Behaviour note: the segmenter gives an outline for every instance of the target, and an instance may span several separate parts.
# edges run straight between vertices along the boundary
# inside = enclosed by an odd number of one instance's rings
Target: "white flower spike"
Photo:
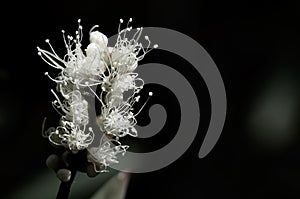
[[[103,33],[93,30],[99,26],[96,25],[90,29],[89,36],[90,43],[85,50],[82,50],[83,27],[80,24],[81,20],[78,20],[78,29],[75,33],[75,37],[66,34],[62,30],[64,43],[67,53],[62,59],[58,55],[47,38],[46,42],[49,46],[51,51],[44,50],[38,47],[38,54],[46,63],[59,71],[57,76],[53,78],[47,72],[44,74],[57,84],[56,90],[60,93],[60,96],[51,90],[56,99],[51,103],[55,109],[61,116],[60,122],[59,126],[55,128],[51,127],[43,134],[53,144],[65,147],[74,153],[86,149],[88,150],[88,161],[93,163],[96,171],[101,172],[107,171],[107,167],[114,163],[118,163],[118,154],[124,155],[129,146],[121,145],[120,138],[127,135],[137,137],[137,131],[135,127],[137,122],[135,118],[146,104],[149,98],[138,112],[134,114],[132,106],[141,99],[138,94],[144,85],[144,81],[134,71],[138,65],[138,62],[153,48],[158,48],[157,44],[150,48],[151,43],[148,36],[143,37],[149,44],[145,47],[138,41],[141,37],[143,28],[138,28],[131,38],[127,38],[127,33],[133,29],[128,25],[133,20],[130,18],[125,29],[121,29],[122,19],[120,19],[117,41],[113,47],[108,46],[108,39]],[[97,123],[102,134],[100,141],[96,141],[98,147],[90,147],[94,140],[94,132],[90,126],[89,114],[88,110],[90,105],[84,97],[93,96],[101,102],[101,112],[97,119]],[[94,92],[91,86],[98,86],[103,90],[99,93]],[[124,100],[124,92],[132,94]],[[88,94],[85,88],[90,88]],[[152,96],[153,92],[149,92],[149,96]]]

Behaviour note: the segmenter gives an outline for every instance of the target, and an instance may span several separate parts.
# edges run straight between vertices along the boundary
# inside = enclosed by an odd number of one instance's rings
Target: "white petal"
[[[108,38],[102,33],[98,31],[94,31],[90,33],[90,42],[93,43],[98,44],[102,49],[106,48],[106,47],[108,43]]]

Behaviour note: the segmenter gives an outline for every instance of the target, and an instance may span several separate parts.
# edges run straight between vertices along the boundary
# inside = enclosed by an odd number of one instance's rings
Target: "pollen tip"
[[[120,22],[121,23],[123,23],[123,19],[121,17]]]
[[[158,48],[158,44],[156,44],[152,47],[154,48]]]
[[[81,19],[78,19],[78,23],[82,22],[81,21]]]
[[[129,22],[132,22],[132,18],[131,19],[130,17]]]
[[[149,96],[152,96],[153,94],[153,92],[149,92]]]
[[[43,73],[46,75],[48,75],[48,72]]]
[[[149,38],[146,34],[145,39],[148,40],[149,40]]]
[[[49,43],[49,39],[46,39],[45,42],[48,43]]]

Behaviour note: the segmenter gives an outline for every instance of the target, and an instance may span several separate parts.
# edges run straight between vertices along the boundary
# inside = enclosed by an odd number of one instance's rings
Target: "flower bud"
[[[59,169],[57,173],[57,177],[63,182],[68,182],[71,178],[71,171],[67,169]]]
[[[90,42],[93,43],[98,44],[102,49],[103,47],[103,49],[107,47],[108,42],[108,38],[102,33],[98,31],[94,31],[90,33]]]

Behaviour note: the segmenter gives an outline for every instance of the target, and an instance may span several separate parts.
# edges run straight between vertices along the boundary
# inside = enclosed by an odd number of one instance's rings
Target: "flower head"
[[[94,137],[93,131],[90,127],[88,131],[87,131],[74,123],[69,121],[65,120],[65,118],[61,118],[61,125],[56,128],[57,129],[50,128],[47,132],[50,142],[56,145],[62,146],[69,149],[70,150],[74,153],[76,153],[80,150],[86,149],[92,142]]]
[[[102,33],[98,32],[94,32],[90,31],[90,37],[91,43],[87,46],[86,55],[81,48],[82,46],[81,42],[82,40],[82,27],[80,24],[80,20],[78,20],[79,25],[78,29],[75,34],[75,37],[69,36],[65,37],[65,31],[62,31],[64,42],[67,52],[63,59],[59,57],[51,45],[47,38],[46,43],[50,46],[51,52],[45,50],[38,47],[38,53],[46,63],[55,68],[61,70],[58,76],[55,78],[50,77],[48,73],[45,73],[49,78],[58,83],[68,84],[70,82],[78,88],[83,87],[97,85],[102,84],[101,80],[104,72],[106,68],[106,64],[103,60],[104,52],[104,48],[106,48],[107,43],[107,39]],[[101,39],[97,37],[101,34]]]
[[[114,139],[110,139],[106,137],[102,137],[98,147],[92,147],[88,149],[89,153],[87,157],[89,162],[93,163],[96,172],[105,172],[107,171],[107,167],[113,164],[119,163],[117,155],[118,156],[119,154],[124,155],[129,146],[125,145],[122,145],[119,141]]]
[[[136,124],[136,120],[132,112],[132,107],[128,104],[122,104],[118,106],[113,106],[103,107],[102,110],[101,114],[97,119],[99,125],[101,130],[106,133],[111,134],[118,137],[123,137],[127,135],[130,135],[135,137],[137,136],[137,132],[135,128],[134,127]]]
[[[53,106],[61,116],[60,125],[56,128],[50,128],[46,133],[46,138],[47,136],[52,144],[63,146],[69,149],[75,153],[80,150],[87,148],[92,142],[94,137],[93,129],[90,126],[87,132],[85,127],[89,124],[88,108],[88,104],[86,100],[82,98],[81,94],[77,89],[67,94],[62,94],[65,98],[62,102],[53,90],[50,91],[55,95],[56,100],[52,102]]]
[[[127,38],[127,33],[132,31],[132,27],[129,27],[129,23],[133,20],[130,18],[127,24],[127,27],[121,30],[120,29],[123,22],[121,18],[120,22],[118,35],[116,44],[115,45],[111,50],[111,61],[112,67],[116,69],[119,74],[131,72],[135,70],[138,65],[138,61],[142,60],[144,57],[152,48],[150,48],[151,43],[148,36],[144,37],[147,42],[148,40],[148,44],[145,48],[139,40],[141,36],[143,28],[137,28],[136,31],[131,38]],[[157,48],[159,46],[155,45],[154,44],[153,48]]]
[[[54,79],[46,72],[45,74],[57,84],[56,91],[60,93],[60,96],[51,90],[56,99],[52,102],[53,106],[61,116],[60,122],[57,128],[51,127],[44,134],[53,144],[65,147],[75,153],[81,150],[88,149],[88,161],[93,163],[96,171],[105,171],[109,164],[118,163],[117,155],[121,154],[124,155],[128,146],[121,144],[120,139],[127,135],[137,137],[137,131],[135,127],[137,122],[135,118],[144,106],[134,115],[132,105],[139,101],[140,96],[138,94],[144,85],[144,81],[134,71],[138,65],[138,62],[151,50],[150,45],[151,43],[148,36],[144,37],[148,44],[145,48],[139,40],[142,34],[142,28],[138,28],[132,37],[128,38],[127,35],[133,28],[128,26],[132,19],[130,18],[125,29],[120,30],[123,20],[120,20],[117,42],[112,48],[108,46],[108,39],[103,33],[94,30],[98,25],[91,28],[89,34],[90,44],[82,51],[82,27],[78,19],[78,29],[75,33],[75,38],[69,35],[65,36],[65,32],[62,30],[64,43],[67,53],[61,58],[54,50],[48,39],[46,41],[52,51],[45,50],[38,47],[38,53],[44,61],[54,68],[59,70],[58,74]],[[94,140],[94,132],[90,126],[89,111],[88,113],[89,106],[88,101],[84,98],[92,95],[101,102],[101,112],[97,119],[97,123],[102,134],[98,147],[90,147]],[[98,86],[102,88],[100,94],[93,91],[92,86]],[[129,93],[129,97],[125,97],[124,93]],[[86,92],[85,88],[88,88],[90,92]],[[155,44],[153,48],[158,47]]]

